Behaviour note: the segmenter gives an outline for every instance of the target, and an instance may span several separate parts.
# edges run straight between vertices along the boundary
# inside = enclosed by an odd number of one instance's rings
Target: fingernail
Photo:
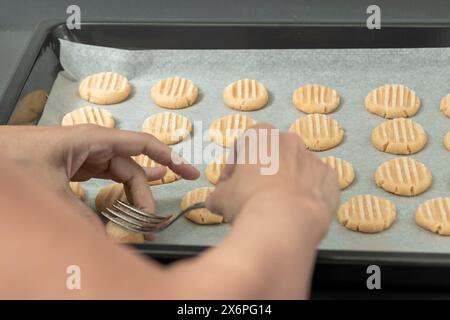
[[[174,164],[178,165],[185,164],[189,164],[186,159],[185,159],[177,153],[176,152],[172,152],[171,156],[171,160]]]

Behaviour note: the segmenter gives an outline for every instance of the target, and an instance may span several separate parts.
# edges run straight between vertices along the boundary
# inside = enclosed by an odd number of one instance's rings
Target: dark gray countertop
[[[366,21],[366,8],[372,4],[380,5],[382,12],[382,17],[385,22],[396,21],[413,21],[418,22],[431,21],[447,21],[450,13],[450,2],[446,0],[424,0],[420,1],[408,0],[344,0],[241,0],[237,1],[229,0],[84,0],[42,0],[38,1],[22,0],[2,0],[0,4],[0,29],[7,29],[30,30],[41,20],[52,18],[61,18],[65,16],[67,6],[74,3],[78,4],[81,9],[82,18],[96,18],[100,17],[119,18],[164,19],[216,20],[226,20],[235,19],[251,21],[272,20],[279,20],[300,22],[335,21]]]
[[[29,39],[31,35],[31,31],[0,31],[0,97],[1,97],[15,71],[21,57],[24,51]]]
[[[445,22],[450,20],[450,1],[444,0],[413,1],[401,0],[392,1],[386,0],[348,0],[344,1],[330,0],[244,0],[237,1],[225,0],[97,0],[76,0],[81,9],[81,18],[91,20],[96,18],[162,20],[181,19],[195,21],[228,21],[232,20],[257,21],[282,21],[311,23],[316,22],[364,22],[367,17],[366,10],[368,5],[375,3],[381,7],[382,15],[382,22]],[[67,17],[66,10],[67,6],[74,3],[72,0],[42,0],[38,1],[22,0],[1,0],[0,5],[0,97],[15,70],[33,30],[40,21],[48,19],[63,19]]]

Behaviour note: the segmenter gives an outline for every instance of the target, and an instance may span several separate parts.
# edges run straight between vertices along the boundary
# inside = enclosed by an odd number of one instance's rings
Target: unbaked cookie
[[[368,111],[377,115],[387,118],[410,117],[416,114],[420,107],[420,99],[413,90],[403,85],[397,84],[387,84],[371,91],[365,98],[365,106]]]
[[[308,113],[318,113],[325,114],[333,112],[339,105],[340,101],[340,96],[337,91],[328,87],[322,85],[314,84],[307,84],[309,85],[302,86],[295,90],[293,94],[293,104],[301,111]]]
[[[210,212],[207,208],[202,208],[189,211],[185,215],[186,218],[198,224],[219,224],[224,222],[223,216]],[[197,203],[201,202],[205,202],[208,196],[214,189],[209,187],[204,187],[195,189],[187,193],[182,200],[180,207],[181,211]]]
[[[95,200],[95,205],[97,212],[105,211],[107,208],[111,208],[114,203],[118,200],[125,202],[127,202],[127,198],[122,184],[115,183],[102,188],[99,192]],[[111,238],[120,243],[144,243],[144,235],[140,233],[133,232],[118,225],[112,221],[108,221],[106,225],[106,234]]]
[[[149,185],[157,185],[170,183],[180,179],[182,177],[175,173],[170,169],[167,166],[166,171],[167,169],[166,173],[162,179],[153,181],[148,181]],[[142,154],[133,158],[140,166],[150,168],[154,168],[161,165],[148,157],[148,156]]]
[[[450,94],[448,94],[442,98],[440,104],[440,109],[445,116],[450,117]]]
[[[255,125],[256,121],[247,116],[240,114],[232,114],[215,120],[212,123],[209,130],[209,135],[211,140],[216,143],[222,146],[228,147],[232,147],[236,139],[247,129]]]
[[[394,222],[396,218],[396,207],[391,201],[371,195],[359,195],[349,199],[346,203],[342,205],[338,212],[338,220],[340,224],[351,230],[366,233],[376,233],[388,229]]]
[[[269,95],[265,87],[259,82],[255,80],[246,79],[242,79],[234,82],[230,84],[224,89],[223,94],[224,103],[229,107],[233,109],[247,111],[252,111],[260,109],[265,106],[268,102]]]
[[[110,112],[103,109],[96,108],[92,107],[85,107],[83,108],[77,109],[65,115],[62,120],[62,126],[67,126],[85,124],[92,124],[101,126],[109,128],[115,128],[115,122],[114,118]]]
[[[111,221],[108,221],[106,225],[106,234],[112,239],[119,243],[128,244],[140,244],[144,243],[145,238],[143,234],[141,233],[137,233],[124,228],[115,223]]]
[[[84,189],[79,182],[70,182],[69,184],[71,189],[75,195],[83,201],[85,200],[85,191]]]
[[[372,142],[375,148],[383,152],[394,154],[401,154],[403,155],[416,153],[424,148],[428,140],[426,132],[421,125],[409,119],[401,118],[396,118],[398,119],[389,120],[377,126],[372,132]]]
[[[321,151],[330,149],[340,144],[344,137],[344,130],[338,122],[327,115],[317,114],[311,114],[298,119],[289,127],[289,132],[298,134],[303,140],[307,148],[308,149],[314,151]]]
[[[382,164],[377,170],[375,174],[375,181],[376,185],[382,188],[386,191],[403,196],[413,196],[418,195],[426,191],[431,186],[432,180],[432,175],[430,170],[423,164],[411,158],[405,157],[400,158],[396,158]]]
[[[339,158],[334,157],[330,156],[321,158],[324,163],[328,165],[336,171],[338,177],[338,181],[341,189],[342,190],[346,188],[354,182],[355,176],[355,172],[351,164],[348,162]]]
[[[79,93],[82,98],[92,103],[99,104],[115,104],[127,99],[131,91],[131,87],[126,77],[116,73],[110,72],[103,72],[91,75],[82,80],[79,86]]]
[[[225,169],[227,156],[223,155],[219,157],[210,162],[207,166],[205,172],[206,177],[211,184],[215,184],[217,183],[223,169]]]
[[[434,233],[442,235],[450,235],[450,198],[449,197],[445,198],[438,198],[429,200],[424,203],[420,205],[416,212],[416,223],[420,226]]]
[[[185,117],[181,115],[171,112],[164,112],[162,113],[154,114],[145,120],[143,126],[143,131],[153,135],[162,142],[166,144],[174,144],[179,142],[186,138],[192,131],[192,125],[190,121]]]
[[[115,201],[120,200],[127,203],[127,198],[122,184],[115,183],[104,187],[99,191],[96,197],[95,202],[96,211],[100,213],[101,211],[105,211],[108,207],[110,208]]]
[[[448,132],[445,137],[444,140],[444,144],[446,148],[450,151],[450,132]]]
[[[151,97],[156,104],[161,107],[172,109],[178,109],[187,107],[193,105],[197,99],[198,95],[198,89],[196,85],[190,80],[185,78],[177,77],[170,77],[165,79],[159,80],[151,89]]]

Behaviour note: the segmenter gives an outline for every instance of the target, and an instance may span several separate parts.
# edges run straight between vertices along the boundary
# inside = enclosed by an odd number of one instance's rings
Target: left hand
[[[7,126],[0,126],[0,143],[1,153],[14,160],[46,187],[74,204],[80,206],[80,211],[91,217],[96,217],[87,206],[81,206],[69,186],[69,181],[85,181],[91,178],[111,179],[119,183],[123,183],[127,198],[136,206],[153,213],[156,207],[147,181],[162,179],[166,171],[165,167],[149,168],[141,168],[131,157],[144,154],[159,163],[170,168],[185,179],[192,180],[199,177],[199,171],[185,161],[173,161],[181,159],[171,149],[149,134],[113,129],[109,129],[93,125],[82,125],[67,127]]]

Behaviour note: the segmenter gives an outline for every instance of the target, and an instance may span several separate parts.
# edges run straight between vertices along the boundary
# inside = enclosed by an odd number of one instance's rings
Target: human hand
[[[136,206],[153,213],[155,209],[154,203],[147,181],[162,179],[166,171],[165,167],[149,168],[141,168],[131,157],[141,154],[145,154],[157,162],[168,167],[185,179],[193,180],[199,177],[199,171],[184,161],[173,161],[180,160],[178,156],[172,153],[171,149],[149,134],[105,128],[92,125],[83,125],[79,126],[59,127],[15,126],[0,126],[0,147],[5,155],[21,164],[23,168],[48,188],[69,201],[77,203],[76,199],[69,187],[69,181],[85,181],[91,178],[111,179],[119,183],[123,183],[127,198]],[[84,212],[91,216],[91,212],[86,206]]]
[[[302,220],[307,219],[318,226],[323,237],[339,204],[339,188],[335,172],[327,166],[311,152],[306,149],[302,141],[297,135],[290,133],[280,133],[278,139],[273,140],[272,126],[265,124],[259,124],[249,130],[256,130],[257,142],[256,149],[247,143],[243,144],[243,135],[239,138],[231,155],[234,159],[233,163],[228,163],[223,171],[214,191],[207,200],[207,207],[212,211],[222,213],[228,221],[232,221],[244,208],[252,203],[274,203],[278,204],[281,212],[284,206],[294,207],[296,216],[301,216]],[[261,175],[263,165],[259,156],[256,164],[249,164],[243,157],[249,157],[249,152],[256,152],[258,155],[266,137],[273,161],[278,154],[278,171],[272,175]],[[267,136],[258,134],[265,130],[269,132]],[[271,148],[274,143],[277,143],[279,148]]]

